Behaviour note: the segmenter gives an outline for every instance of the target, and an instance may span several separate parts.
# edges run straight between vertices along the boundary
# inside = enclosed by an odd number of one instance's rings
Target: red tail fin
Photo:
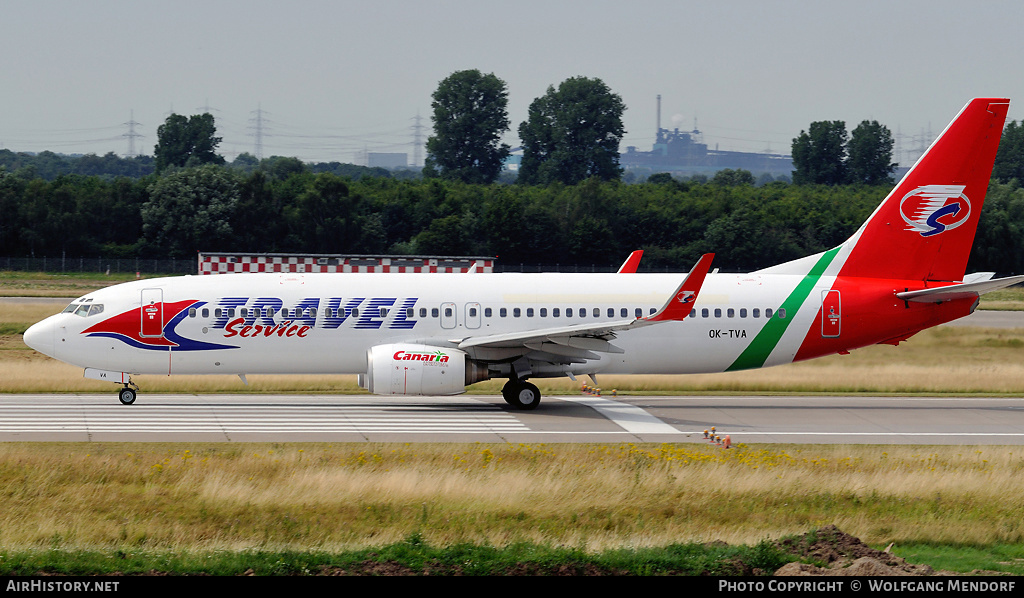
[[[953,281],[962,280],[977,227],[1009,103],[1008,99],[978,98],[969,102],[893,190],[854,236],[847,243],[849,254],[839,275],[912,280]]]

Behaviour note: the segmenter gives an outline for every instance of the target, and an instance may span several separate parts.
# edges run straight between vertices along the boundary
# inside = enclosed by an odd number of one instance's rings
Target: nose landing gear
[[[138,386],[129,378],[128,382],[124,383],[124,386],[118,391],[118,398],[121,403],[127,405],[133,404],[137,397]]]

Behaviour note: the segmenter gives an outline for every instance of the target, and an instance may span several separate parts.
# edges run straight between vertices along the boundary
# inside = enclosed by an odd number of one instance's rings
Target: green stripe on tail
[[[804,277],[785,301],[780,308],[786,310],[787,318],[772,317],[736,360],[725,371],[731,371],[763,367],[764,363],[780,341],[789,324],[794,318],[799,308],[805,301],[825,270],[839,252],[840,246],[824,253]]]

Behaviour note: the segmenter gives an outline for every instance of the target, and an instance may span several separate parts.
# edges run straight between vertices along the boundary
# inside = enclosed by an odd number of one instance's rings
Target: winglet
[[[620,267],[616,273],[636,273],[644,250],[637,250],[632,252],[626,260]]]
[[[704,254],[661,309],[656,313],[646,318],[639,319],[648,322],[658,322],[672,320],[682,320],[688,316],[692,309],[706,276],[710,268],[714,253]]]

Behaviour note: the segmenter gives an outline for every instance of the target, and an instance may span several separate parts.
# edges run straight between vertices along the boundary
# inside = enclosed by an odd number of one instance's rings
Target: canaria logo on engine
[[[971,210],[970,201],[964,193],[965,185],[925,185],[917,188],[905,195],[900,204],[900,213],[909,227],[905,230],[918,232],[923,237],[933,236],[956,228],[968,220]]]

